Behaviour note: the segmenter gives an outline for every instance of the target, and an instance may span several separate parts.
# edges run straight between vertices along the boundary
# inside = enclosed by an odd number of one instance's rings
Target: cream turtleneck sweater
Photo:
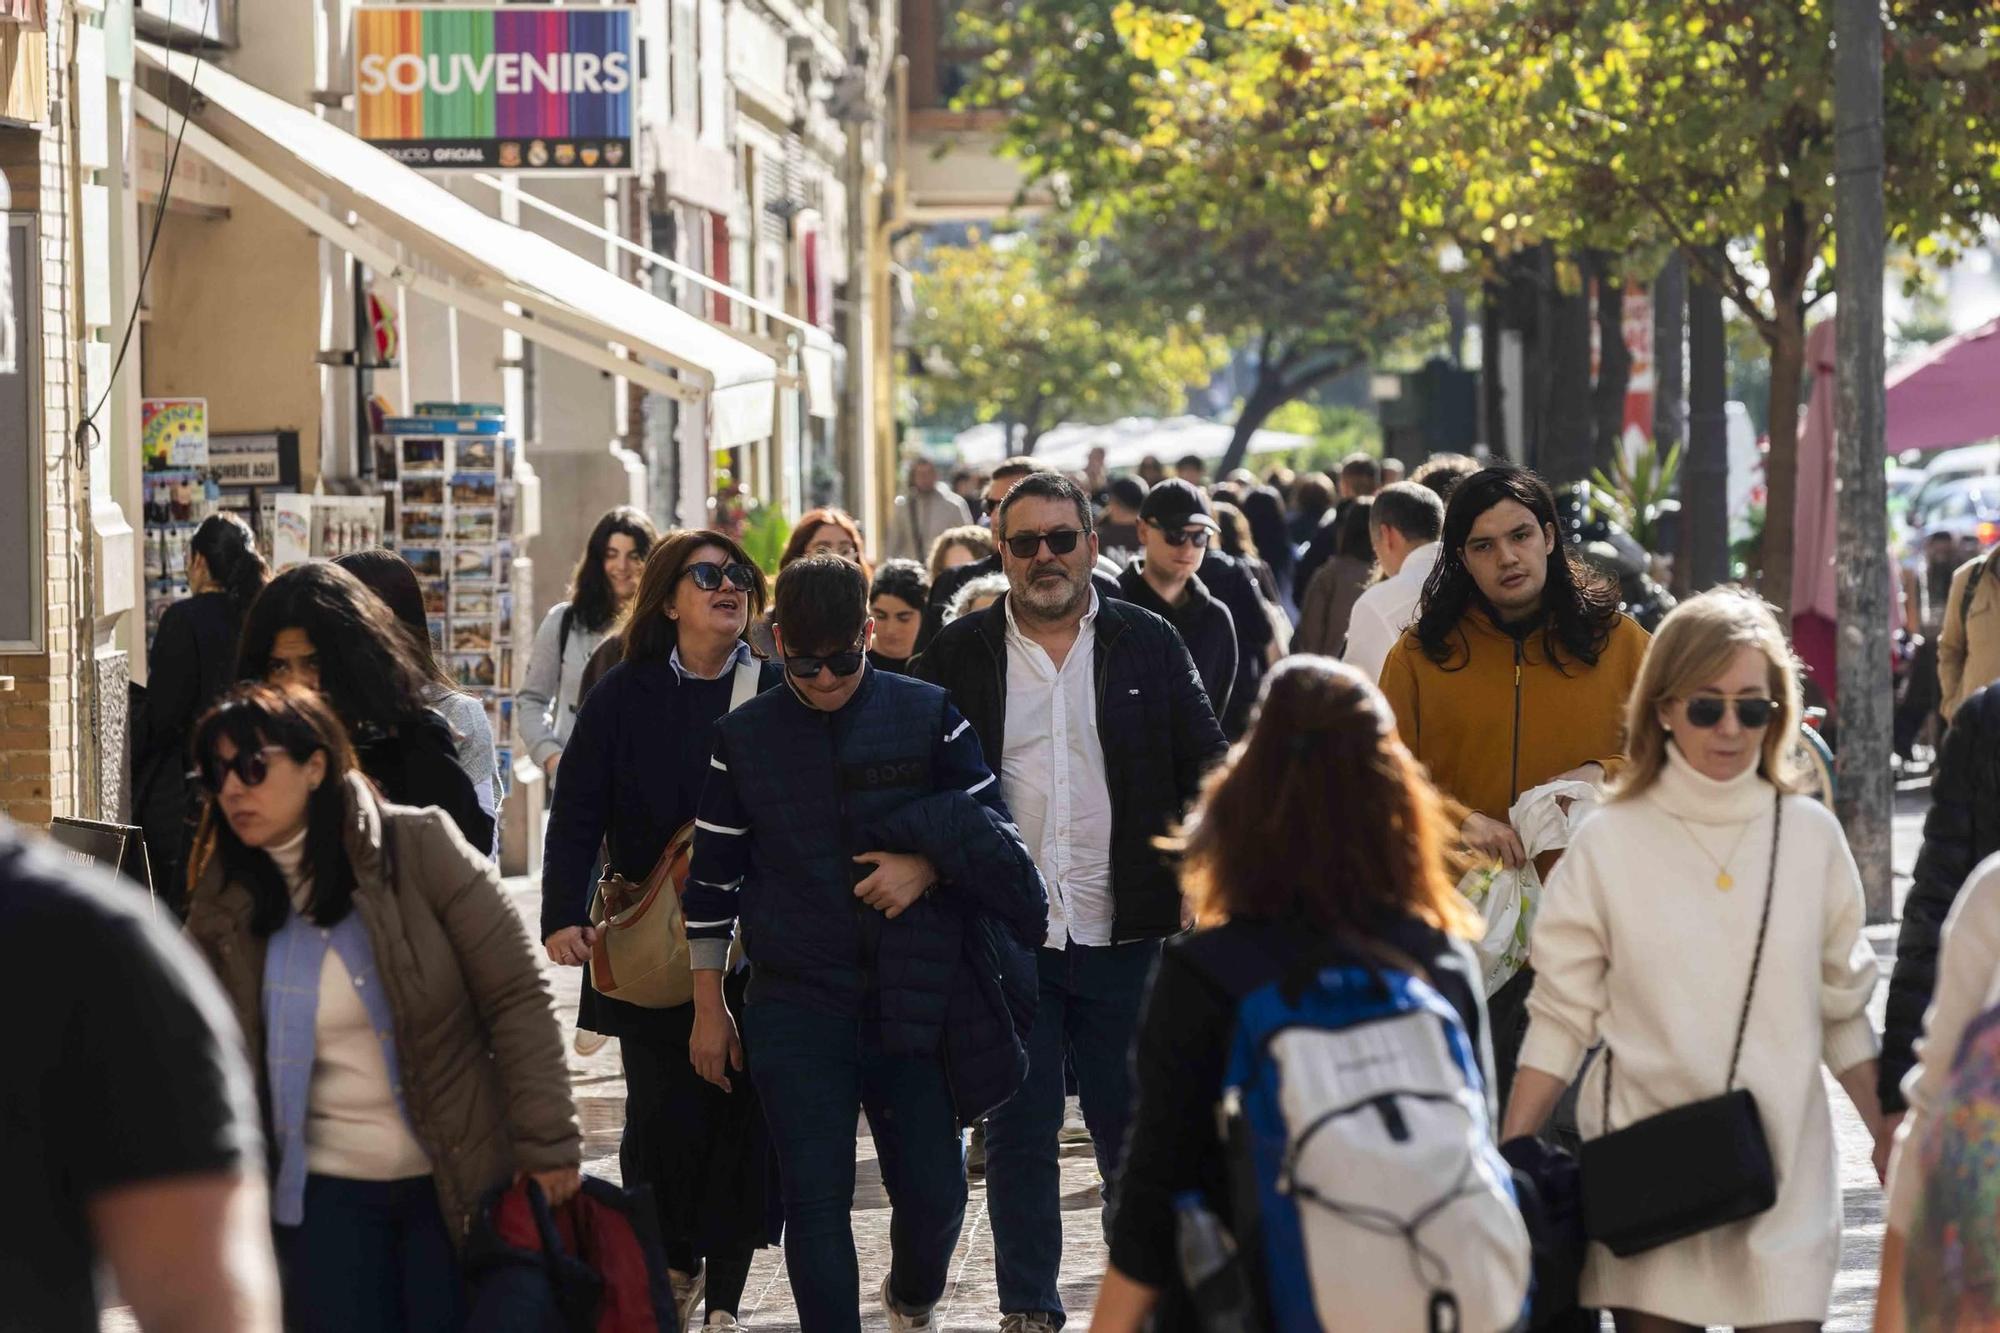
[[[368,1013],[356,992],[352,975],[336,951],[328,948],[322,965],[315,1031],[315,1053],[306,1124],[307,1159],[309,1172],[346,1179],[382,1181],[431,1175],[431,1161],[411,1131],[398,1104],[378,1035],[372,1030]],[[302,910],[310,898],[310,875],[303,862],[306,834],[303,830],[291,840],[265,849],[284,877],[295,908]]]
[[[1645,793],[1608,804],[1587,819],[1551,877],[1530,942],[1537,979],[1528,1006],[1532,1020],[1519,1063],[1568,1080],[1588,1047],[1602,1038],[1615,1053],[1611,1127],[1724,1092],[1771,865],[1773,790],[1754,770],[1724,783],[1699,774],[1670,743],[1668,765]],[[1865,907],[1857,872],[1835,817],[1820,804],[1786,797],[1768,932],[1736,1078],[1756,1099],[1780,1180],[1777,1204],[1759,1216],[1622,1261],[1591,1245],[1581,1295],[1585,1306],[1628,1308],[1702,1326],[1824,1321],[1838,1262],[1841,1210],[1833,1135],[1821,1064],[1838,1074],[1874,1058],[1879,1044],[1864,1010],[1878,977],[1875,955],[1861,933]],[[1603,1060],[1585,1076],[1578,1116],[1586,1139],[1602,1133]],[[1718,862],[1734,877],[1731,889],[1717,888]]]

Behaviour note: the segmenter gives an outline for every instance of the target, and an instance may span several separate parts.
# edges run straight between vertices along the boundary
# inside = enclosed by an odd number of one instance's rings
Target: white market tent
[[[1154,455],[1171,471],[1176,460],[1191,454],[1209,461],[1223,456],[1233,435],[1233,426],[1189,416],[1165,419],[1129,418],[1103,425],[1062,424],[1046,432],[1037,443],[1033,456],[1062,471],[1081,471],[1093,446],[1106,449],[1107,466],[1114,472],[1132,471],[1146,455]],[[993,466],[1010,454],[1004,426],[989,422],[972,428],[954,437],[960,463],[970,466]],[[1249,456],[1299,448],[1311,442],[1308,436],[1260,429],[1251,436]]]

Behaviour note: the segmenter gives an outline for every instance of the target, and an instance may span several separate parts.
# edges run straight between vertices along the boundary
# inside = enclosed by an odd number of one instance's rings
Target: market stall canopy
[[[1222,458],[1234,433],[1231,425],[1188,416],[1167,419],[1127,418],[1104,425],[1065,423],[1050,429],[1038,441],[1033,456],[1062,471],[1082,470],[1092,447],[1105,447],[1108,468],[1114,471],[1130,471],[1149,453],[1171,469],[1179,458],[1190,455],[1209,460]],[[988,422],[960,433],[954,440],[960,462],[969,466],[991,466],[1010,454],[1003,426]],[[1311,442],[1306,436],[1260,429],[1252,434],[1247,457],[1299,448]]]
[[[1986,440],[2000,435],[2000,317],[1982,326],[1939,342],[1914,359],[1895,368],[1887,378],[1885,444],[1890,455],[1910,450],[1937,450]]]
[[[709,444],[720,449],[768,438],[775,433],[777,366],[771,357],[550,240],[495,218],[307,109],[278,98],[187,54],[140,42],[136,49],[146,66],[168,75],[176,98],[199,94],[185,130],[187,144],[293,217],[393,281],[577,359],[684,401],[707,401]],[[182,116],[145,89],[134,89],[137,112],[172,138],[181,132]],[[370,232],[393,238],[402,253],[391,253]],[[359,227],[342,215],[350,212],[367,225]]]

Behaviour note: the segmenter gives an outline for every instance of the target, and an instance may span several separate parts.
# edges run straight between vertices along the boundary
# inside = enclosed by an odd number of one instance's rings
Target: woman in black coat
[[[188,742],[195,722],[234,679],[238,636],[245,612],[264,587],[268,572],[246,523],[232,514],[215,514],[204,520],[190,540],[187,567],[190,596],[169,606],[163,613],[149,653],[145,696],[132,721],[133,811],[142,826],[154,888],[177,914],[185,910],[186,860],[200,795],[189,780]]]
[[[713,530],[692,530],[665,537],[651,549],[623,634],[598,651],[622,644],[622,657],[585,694],[565,749],[545,845],[541,935],[553,963],[587,965],[596,936],[589,914],[600,847],[613,871],[635,884],[645,880],[677,832],[693,820],[712,757],[715,721],[739,698],[780,684],[782,668],[754,660],[745,635],[766,605],[765,577],[737,542]],[[755,1249],[777,1240],[779,1197],[760,1104],[748,1078],[737,1074],[727,1092],[701,1079],[688,1057],[694,1005],[645,1009],[597,994],[586,971],[578,1028],[617,1036],[627,1087],[626,1117],[619,1158],[626,1183],[651,1183],[683,1329],[704,1290],[710,1325],[733,1326]],[[740,968],[725,981],[731,1004],[741,1006],[746,975]]]
[[[482,807],[473,784],[459,764],[454,733],[443,717],[427,704],[428,680],[406,633],[387,606],[350,573],[329,562],[311,562],[274,577],[252,606],[244,624],[237,668],[240,678],[313,689],[325,698],[349,732],[363,771],[390,804],[442,808],[476,849],[493,847],[494,820]]]

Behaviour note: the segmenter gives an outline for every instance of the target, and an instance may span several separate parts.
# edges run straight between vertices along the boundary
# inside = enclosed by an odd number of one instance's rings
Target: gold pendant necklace
[[[1718,861],[1702,842],[1692,827],[1676,815],[1671,817],[1684,829],[1690,840],[1715,869],[1716,873],[1714,882],[1717,889],[1725,892],[1734,888],[1735,880],[1728,868],[1742,845],[1754,820],[1745,822],[1727,856]]]

